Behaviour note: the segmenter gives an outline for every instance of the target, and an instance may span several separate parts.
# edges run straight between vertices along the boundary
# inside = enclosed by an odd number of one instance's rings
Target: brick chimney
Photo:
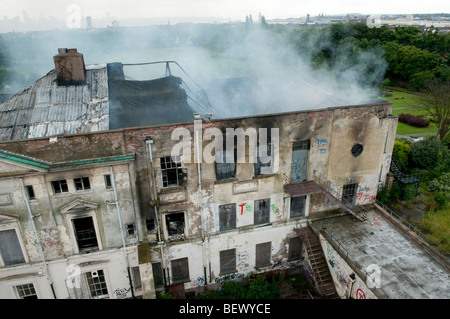
[[[58,50],[58,54],[53,57],[57,76],[58,85],[78,85],[85,84],[85,80],[86,72],[84,61],[83,54],[77,52],[77,49],[72,49],[60,48]]]

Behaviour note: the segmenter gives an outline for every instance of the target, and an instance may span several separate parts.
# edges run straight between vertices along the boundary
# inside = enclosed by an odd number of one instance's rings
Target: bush
[[[432,192],[450,192],[450,172],[447,172],[429,182],[427,189]]]
[[[403,166],[406,167],[408,166],[410,150],[410,147],[406,142],[402,141],[395,141],[394,144],[393,152],[393,156],[395,160],[398,164]]]
[[[448,148],[442,143],[438,141],[430,139],[426,139],[415,143],[411,145],[411,149],[410,156],[411,161],[416,167],[431,170],[435,170],[439,168],[442,172],[442,173],[448,171],[450,163],[450,154]]]
[[[399,115],[399,121],[401,122],[412,126],[421,128],[428,127],[430,123],[431,122],[425,119],[421,116],[415,116],[411,114],[405,114],[403,113]]]
[[[449,199],[449,194],[445,192],[441,191],[440,191],[435,194],[434,199],[439,205],[440,207],[444,207],[447,203]]]

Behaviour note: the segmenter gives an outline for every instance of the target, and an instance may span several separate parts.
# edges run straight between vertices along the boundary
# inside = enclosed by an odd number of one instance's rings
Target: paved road
[[[422,107],[426,107],[426,105],[412,105],[414,106],[410,106],[400,107],[392,108],[392,110],[404,109],[413,108]]]

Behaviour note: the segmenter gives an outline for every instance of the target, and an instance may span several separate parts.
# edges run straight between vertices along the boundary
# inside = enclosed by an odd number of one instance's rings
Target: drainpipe
[[[199,134],[198,130],[195,129],[195,124],[194,126],[195,136],[196,140],[197,160],[198,180],[199,188],[199,203],[201,215],[202,229],[201,227],[202,233],[201,235],[202,239],[202,250],[203,260],[204,276],[205,280],[204,283],[205,289],[206,291],[207,283],[207,268],[205,240],[205,222],[203,204],[202,190],[201,173],[201,163],[200,148],[202,147],[200,143],[199,142]]]
[[[114,198],[118,216],[121,232],[122,237],[123,249],[127,266],[127,270],[130,287],[131,292],[133,299],[135,298],[133,288],[130,271],[129,263],[127,254],[126,249],[126,245],[122,221],[121,216],[119,201],[116,188],[114,175],[112,166],[110,166],[111,181],[112,183],[114,194]]]
[[[41,244],[34,220],[34,216],[33,216],[26,192],[22,176],[20,179],[23,195],[25,199],[26,204],[29,216],[36,239],[37,245],[39,249],[44,267],[48,278],[54,299],[57,299],[56,296],[54,289],[52,280],[50,274],[48,270],[48,266],[45,259],[45,255]]]
[[[153,161],[151,143],[152,145],[153,141],[152,139],[147,139],[146,142],[147,146],[148,145],[150,157],[150,162],[152,163],[151,172],[152,182],[154,185],[155,181],[153,169]],[[157,207],[155,204],[154,209],[155,215],[155,219],[157,230],[158,239],[158,243],[161,243],[161,237],[159,223],[159,221]],[[157,200],[156,186],[155,184],[153,188],[154,194],[154,199]]]

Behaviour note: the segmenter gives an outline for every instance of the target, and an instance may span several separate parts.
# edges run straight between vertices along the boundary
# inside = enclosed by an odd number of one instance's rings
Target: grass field
[[[393,103],[393,108],[400,107],[412,106],[416,105],[420,105],[424,104],[424,102],[422,98],[418,95],[413,94],[401,91],[390,90],[388,91],[390,95],[382,97],[385,100],[387,100]]]

